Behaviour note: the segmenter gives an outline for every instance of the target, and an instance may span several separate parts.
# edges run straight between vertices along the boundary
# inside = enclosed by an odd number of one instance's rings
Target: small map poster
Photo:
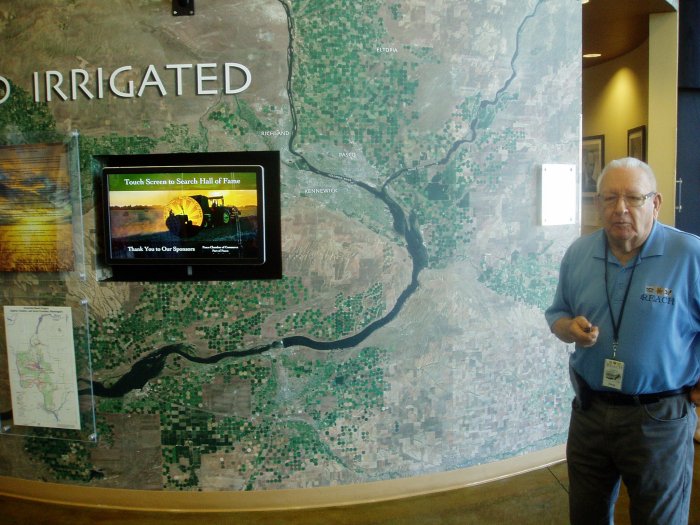
[[[59,272],[72,270],[74,265],[72,225],[72,204],[70,196],[70,180],[67,145],[63,144],[31,144],[0,147],[0,271],[11,272]]]
[[[80,421],[73,335],[72,311],[70,307],[26,306],[4,306],[4,312],[13,418],[15,425],[71,429],[80,430]]]

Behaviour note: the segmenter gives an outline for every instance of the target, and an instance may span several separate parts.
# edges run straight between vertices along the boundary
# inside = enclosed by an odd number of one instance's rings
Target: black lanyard
[[[613,329],[613,359],[615,358],[618,345],[620,328],[629,292],[636,267],[639,262],[641,253],[641,247],[635,259],[630,277],[628,282],[620,309],[619,318],[616,320],[614,315],[610,298],[608,279],[608,250],[609,250],[607,238],[605,238],[605,256],[604,260],[605,268],[605,282],[606,296]]]

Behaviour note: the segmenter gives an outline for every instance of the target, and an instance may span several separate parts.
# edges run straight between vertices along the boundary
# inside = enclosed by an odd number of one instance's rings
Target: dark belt
[[[608,404],[615,405],[640,405],[655,403],[662,399],[687,393],[689,388],[684,388],[656,393],[632,395],[608,391],[597,391],[591,390],[590,393],[593,398],[600,400]]]

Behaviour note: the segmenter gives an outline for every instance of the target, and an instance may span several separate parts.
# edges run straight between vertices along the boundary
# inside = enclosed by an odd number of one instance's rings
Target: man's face
[[[600,210],[604,229],[611,244],[626,251],[631,251],[641,246],[650,234],[654,221],[657,217],[661,201],[661,195],[656,193],[647,197],[639,207],[634,207],[634,201],[654,191],[653,183],[648,178],[644,171],[638,168],[617,168],[609,171],[603,179],[599,194]],[[622,196],[630,197],[626,201]]]

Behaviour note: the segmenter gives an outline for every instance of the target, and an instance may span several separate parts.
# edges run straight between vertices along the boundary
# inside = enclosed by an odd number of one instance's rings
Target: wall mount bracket
[[[172,0],[172,12],[173,16],[193,16],[195,13],[195,0]]]

